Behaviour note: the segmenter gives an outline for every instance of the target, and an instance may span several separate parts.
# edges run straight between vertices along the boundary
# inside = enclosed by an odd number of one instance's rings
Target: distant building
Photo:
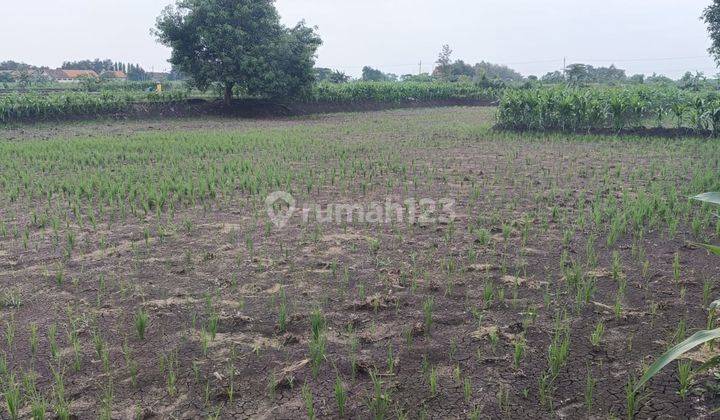
[[[122,71],[105,71],[100,74],[100,78],[105,80],[126,81],[128,78],[126,74]]]
[[[30,69],[16,70],[0,70],[0,82],[42,82],[48,79],[44,72],[39,69],[29,68]]]
[[[52,80],[61,83],[69,83],[80,82],[84,78],[98,78],[98,74],[92,70],[74,70],[58,69],[54,70],[46,70],[43,75]]]

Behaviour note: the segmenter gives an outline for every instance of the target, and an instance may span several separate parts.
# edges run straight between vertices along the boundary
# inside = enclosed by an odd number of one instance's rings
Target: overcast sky
[[[615,65],[632,73],[660,73],[675,77],[687,70],[701,71],[712,76],[718,71],[707,53],[709,42],[704,25],[698,18],[710,0],[331,0],[278,0],[276,4],[285,23],[291,25],[304,18],[309,25],[318,26],[324,44],[319,51],[318,66],[337,68],[357,77],[365,64],[396,74],[418,73],[420,60],[424,71],[429,71],[442,45],[450,44],[456,57],[472,63],[482,60],[509,65],[524,74],[541,74],[562,68],[563,57],[567,57],[568,63],[580,62],[596,65]],[[0,61],[10,59],[38,65],[58,66],[67,59],[102,58],[139,63],[149,70],[167,70],[169,50],[157,44],[150,30],[162,8],[173,0],[0,0]]]

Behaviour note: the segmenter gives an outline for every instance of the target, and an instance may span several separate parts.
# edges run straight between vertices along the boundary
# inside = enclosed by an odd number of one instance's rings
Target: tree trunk
[[[230,106],[232,105],[234,83],[230,82],[225,83],[224,101],[225,105],[229,107]]]

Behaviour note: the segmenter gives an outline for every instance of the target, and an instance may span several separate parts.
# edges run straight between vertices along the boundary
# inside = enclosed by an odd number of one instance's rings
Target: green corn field
[[[375,102],[394,103],[414,100],[419,101],[448,100],[454,99],[469,100],[485,100],[490,101],[498,99],[500,92],[496,89],[484,88],[472,83],[440,83],[404,82],[400,83],[392,82],[355,82],[343,84],[333,84],[325,83],[316,85],[311,93],[304,101],[322,103],[348,103],[368,101]]]
[[[720,128],[720,97],[717,92],[711,91],[694,92],[668,86],[585,87],[562,86],[527,89],[510,89],[505,91],[500,102],[498,113],[498,126],[506,129],[539,131],[548,130],[577,132],[601,129],[611,129],[619,131],[624,129],[657,127],[674,128],[684,128],[700,132],[717,132]]]
[[[104,92],[97,94],[85,92],[68,92],[58,94],[18,93],[0,96],[0,124],[28,120],[47,120],[71,116],[97,116],[106,115],[127,110],[134,102],[170,102],[185,99],[185,93],[178,91],[163,93]]]

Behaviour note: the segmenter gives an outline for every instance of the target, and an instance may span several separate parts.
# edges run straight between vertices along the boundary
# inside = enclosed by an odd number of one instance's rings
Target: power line
[[[578,61],[585,62],[641,62],[664,61],[687,60],[695,59],[710,58],[706,55],[701,56],[697,56],[675,57],[651,58],[643,58],[621,59],[600,59],[580,60]]]
[[[642,62],[667,61],[701,59],[709,59],[710,57],[706,55],[700,56],[669,57],[649,58],[635,58],[613,59],[602,59],[598,58],[592,59],[581,59],[567,60],[581,63],[602,62]],[[507,65],[523,65],[530,64],[553,63],[557,63],[563,60],[563,58],[559,57],[558,58],[534,60],[528,61],[499,62],[498,64]],[[387,68],[398,67],[407,67],[416,66],[419,64],[418,63],[394,64],[375,64],[375,66]],[[363,65],[359,65],[355,66],[342,66],[345,68],[359,68],[366,67]],[[432,60],[420,60],[424,62],[432,62]]]

